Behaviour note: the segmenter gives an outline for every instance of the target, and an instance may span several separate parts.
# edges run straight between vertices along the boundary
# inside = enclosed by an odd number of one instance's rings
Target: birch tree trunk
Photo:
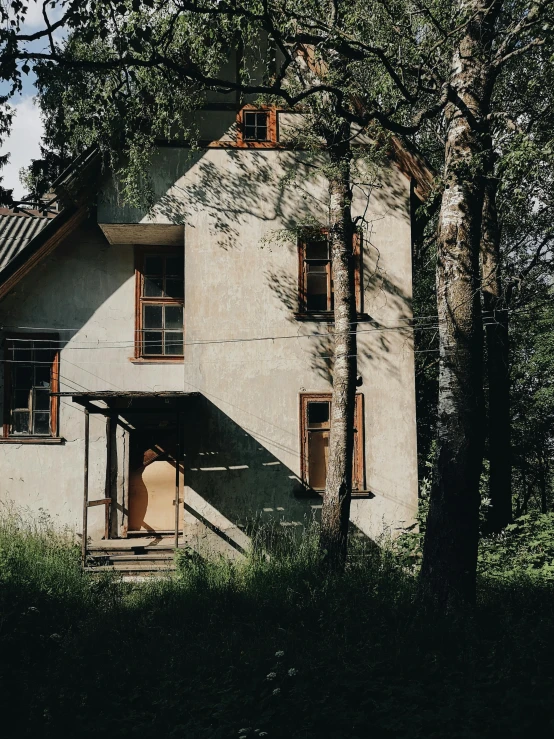
[[[332,262],[332,276],[334,288],[334,338],[333,379],[330,435],[326,488],[323,501],[320,544],[326,562],[330,567],[343,567],[346,557],[352,483],[352,474],[354,439],[354,419],[357,363],[356,316],[353,240],[353,229],[351,208],[349,126],[342,126],[338,135],[339,143],[333,143],[329,148],[331,163],[329,178],[330,211],[329,218],[329,234]]]
[[[495,15],[491,7],[501,2],[481,0],[454,0],[454,11],[467,17],[467,24],[453,52],[450,77],[451,100],[446,109],[445,187],[442,199],[438,230],[437,295],[440,352],[439,361],[438,442],[437,474],[431,495],[424,545],[420,584],[424,595],[446,609],[474,601],[478,542],[479,482],[483,449],[482,350],[482,326],[480,305],[479,256],[484,184],[483,179],[484,143],[483,138],[493,79],[489,49]]]
[[[485,330],[487,350],[488,408],[489,480],[489,495],[491,503],[487,518],[487,529],[491,532],[499,532],[512,521],[511,477],[512,473],[510,429],[509,339],[507,306],[505,305],[501,279],[500,236],[496,203],[497,186],[491,162],[485,183],[481,243],[481,261],[483,308],[485,312]]]

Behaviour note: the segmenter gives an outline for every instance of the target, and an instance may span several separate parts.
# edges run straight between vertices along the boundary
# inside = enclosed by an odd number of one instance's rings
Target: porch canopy
[[[170,410],[178,411],[183,408],[187,399],[200,396],[201,392],[169,391],[150,392],[138,391],[64,391],[50,394],[57,397],[70,397],[72,401],[81,406],[90,413],[101,414],[107,416],[118,414],[124,415],[135,412],[140,413],[156,412],[158,413]],[[98,401],[104,405],[97,405]]]
[[[151,392],[135,391],[68,391],[51,393],[52,396],[71,398],[73,402],[84,408],[84,450],[82,562],[86,565],[87,551],[88,508],[100,505],[105,506],[105,539],[109,538],[110,520],[110,508],[114,502],[111,487],[111,475],[107,475],[105,498],[89,501],[89,478],[90,414],[99,414],[106,417],[106,469],[111,470],[111,434],[112,424],[119,425],[128,430],[134,428],[129,417],[132,413],[134,417],[151,414],[174,414],[176,427],[176,452],[175,459],[179,461],[181,454],[181,417],[189,400],[201,396],[200,392],[170,391]],[[180,497],[179,462],[175,463],[175,549],[178,545],[179,527],[179,504],[183,501]]]

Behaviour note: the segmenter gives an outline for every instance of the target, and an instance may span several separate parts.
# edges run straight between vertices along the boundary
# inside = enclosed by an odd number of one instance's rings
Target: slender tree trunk
[[[336,137],[339,143],[333,142],[329,148],[331,163],[329,178],[330,210],[329,235],[332,260],[332,276],[334,288],[334,336],[333,381],[330,438],[326,488],[323,500],[320,543],[327,565],[339,568],[343,566],[346,558],[351,495],[354,436],[354,418],[357,364],[356,315],[353,243],[353,226],[351,216],[351,207],[349,127],[343,125]]]
[[[541,506],[541,513],[545,515],[548,511],[547,490],[547,469],[546,454],[544,450],[538,455],[539,465],[539,482]]]
[[[442,199],[438,231],[437,298],[440,349],[439,378],[437,474],[431,494],[424,546],[420,583],[423,595],[446,609],[474,602],[478,540],[479,484],[483,447],[482,358],[482,328],[479,283],[479,255],[483,197],[483,135],[493,79],[489,48],[494,20],[490,0],[455,0],[453,9],[466,14],[468,21],[462,36],[454,51],[451,65],[450,84],[455,97],[446,108],[445,188]]]
[[[509,338],[508,333],[508,315],[502,290],[500,250],[500,233],[496,203],[497,182],[494,176],[494,165],[490,160],[488,176],[485,181],[481,243],[482,289],[487,355],[488,391],[488,432],[490,468],[489,475],[489,495],[491,503],[487,518],[487,530],[496,534],[512,521],[511,479],[512,475],[510,428]]]

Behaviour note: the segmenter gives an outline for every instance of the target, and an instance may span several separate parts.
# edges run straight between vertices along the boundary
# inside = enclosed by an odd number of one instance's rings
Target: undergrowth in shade
[[[249,739],[260,736],[298,739],[386,737],[390,739],[547,736],[554,730],[554,642],[553,587],[550,578],[530,577],[515,570],[504,577],[481,575],[477,611],[455,617],[418,610],[415,576],[392,551],[356,543],[345,576],[325,574],[320,566],[313,530],[293,544],[292,538],[270,557],[259,549],[245,563],[205,562],[186,552],[179,557],[177,575],[145,583],[127,583],[112,575],[91,576],[81,572],[78,551],[69,537],[55,532],[44,522],[29,526],[11,515],[0,523],[0,690],[3,724],[9,737],[164,737],[190,739]]]

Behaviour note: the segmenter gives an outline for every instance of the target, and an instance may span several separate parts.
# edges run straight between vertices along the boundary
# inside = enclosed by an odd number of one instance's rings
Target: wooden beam
[[[90,421],[88,409],[85,409],[84,452],[84,470],[83,493],[83,520],[82,543],[82,563],[84,567],[86,565],[87,547],[87,539],[88,533],[87,529],[88,521],[88,494],[89,472],[89,433]]]
[[[104,501],[106,501],[105,516],[105,527],[104,538],[109,540],[110,526],[110,520],[111,512],[109,503],[111,503],[112,487],[111,481],[112,468],[112,416],[108,415],[106,418],[106,468],[105,491],[105,497]]]
[[[181,414],[178,410],[176,417],[177,433],[177,448],[175,464],[175,502],[174,500],[175,508],[175,550],[178,546],[179,526],[180,496],[179,497],[180,490],[180,461],[181,455],[180,451],[181,421]]]

